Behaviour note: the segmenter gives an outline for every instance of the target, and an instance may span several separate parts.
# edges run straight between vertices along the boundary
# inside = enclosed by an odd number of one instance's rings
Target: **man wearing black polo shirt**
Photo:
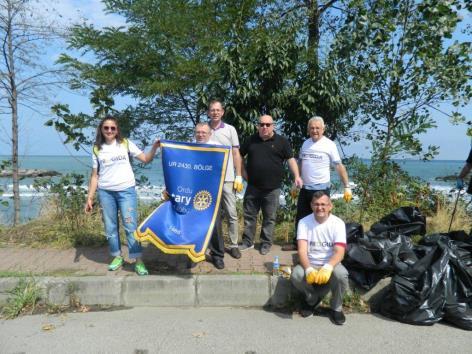
[[[286,138],[275,133],[273,119],[268,115],[264,115],[259,118],[258,132],[252,136],[241,146],[240,151],[241,156],[246,158],[246,169],[242,162],[243,175],[246,179],[248,184],[244,197],[244,227],[243,240],[239,250],[246,250],[254,247],[254,236],[256,228],[257,214],[261,209],[263,218],[260,238],[261,242],[260,252],[263,256],[269,252],[272,244],[272,236],[275,224],[277,210],[279,203],[280,189],[284,173],[284,164],[286,160],[294,178],[295,185],[301,188],[303,183],[300,177],[298,166],[289,143]]]
[[[465,164],[462,169],[458,177],[456,182],[456,186],[458,190],[462,190],[464,187],[464,179],[469,173],[472,169],[472,149],[471,149]],[[472,194],[472,178],[470,182],[469,181],[469,186],[467,190],[467,193]]]

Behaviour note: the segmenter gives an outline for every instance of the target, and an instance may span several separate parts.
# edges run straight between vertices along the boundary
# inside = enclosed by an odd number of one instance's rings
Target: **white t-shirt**
[[[346,230],[344,222],[339,218],[331,214],[326,221],[320,224],[315,219],[314,214],[310,214],[299,221],[297,232],[297,240],[307,240],[308,244],[308,258],[311,265],[315,267],[320,267],[327,263],[334,253],[334,246],[337,245],[344,247],[346,246]]]
[[[238,136],[236,130],[233,126],[223,122],[221,122],[217,129],[212,129],[212,133],[211,140],[220,143],[221,145],[230,146],[235,148],[239,148],[239,141]],[[229,157],[226,173],[225,182],[233,182],[235,178],[233,156],[232,152],[231,150]]]
[[[310,138],[304,142],[301,148],[299,156],[301,163],[301,175],[304,185],[308,186],[312,185],[328,183],[330,182],[330,165],[340,163],[341,159],[335,142],[324,136],[315,142]]]
[[[97,168],[100,165],[98,173],[98,188],[113,191],[120,191],[135,186],[135,179],[133,171],[129,161],[128,150],[125,143],[119,144],[115,139],[114,142],[110,144],[104,143],[98,153],[98,161],[96,155],[92,152],[93,165],[92,163],[93,168]],[[128,140],[128,146],[131,156],[135,157],[143,153],[132,141]]]

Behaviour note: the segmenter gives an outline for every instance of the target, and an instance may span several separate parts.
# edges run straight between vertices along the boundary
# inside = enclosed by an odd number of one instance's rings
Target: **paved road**
[[[472,353],[472,333],[438,323],[431,327],[410,326],[372,315],[349,314],[345,326],[335,326],[325,317],[312,317],[303,319],[297,315],[265,312],[259,309],[229,308],[130,308],[106,312],[74,313],[58,315],[43,315],[27,316],[8,321],[0,320],[0,353],[128,353],[132,354],[163,353],[244,353],[379,353]]]

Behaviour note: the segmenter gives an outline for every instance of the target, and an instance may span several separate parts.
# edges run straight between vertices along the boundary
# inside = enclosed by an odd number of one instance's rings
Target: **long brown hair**
[[[101,130],[104,123],[104,122],[109,120],[114,122],[117,128],[116,140],[120,145],[122,141],[123,140],[117,119],[115,117],[111,116],[107,116],[101,120],[96,130],[96,136],[94,145],[98,147],[99,151],[101,149],[103,144],[105,143],[105,138],[103,137],[102,130]]]

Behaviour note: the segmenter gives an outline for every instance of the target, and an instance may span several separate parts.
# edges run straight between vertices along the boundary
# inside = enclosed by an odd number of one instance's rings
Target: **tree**
[[[20,219],[20,203],[18,165],[18,126],[20,107],[24,107],[39,113],[39,106],[43,105],[44,99],[41,90],[60,82],[56,76],[60,70],[49,68],[41,64],[40,56],[43,50],[51,39],[57,36],[49,24],[41,20],[40,16],[34,11],[32,2],[27,0],[5,0],[0,3],[0,38],[2,49],[0,64],[0,108],[3,114],[8,114],[11,119],[11,165],[13,173],[13,202],[14,212],[13,225],[18,224]]]
[[[464,9],[471,10],[471,2],[455,0],[401,0],[386,0],[364,1],[356,0],[351,2],[345,24],[335,44],[337,56],[343,61],[350,84],[357,93],[357,101],[351,112],[353,118],[357,117],[357,125],[369,128],[367,138],[372,142],[373,158],[382,161],[388,161],[398,154],[420,155],[425,158],[431,158],[437,151],[437,147],[431,145],[424,150],[419,140],[420,134],[435,126],[435,122],[431,115],[431,109],[443,102],[451,102],[455,107],[467,103],[472,93],[470,82],[471,72],[471,43],[451,39],[458,24],[461,20],[460,11]]]
[[[201,1],[140,0],[132,2],[109,0],[105,2],[108,11],[122,14],[127,20],[127,27],[98,30],[88,25],[74,26],[69,41],[70,47],[84,54],[93,53],[94,62],[64,54],[58,62],[75,71],[76,76],[71,83],[72,88],[92,90],[92,106],[99,107],[92,116],[72,113],[63,104],[53,107],[58,118],[49,123],[70,137],[67,142],[90,142],[86,135],[86,126],[94,126],[102,113],[113,111],[123,123],[128,122],[131,134],[142,132],[180,139],[189,138],[194,125],[205,117],[206,105],[211,98],[222,98],[227,105],[226,120],[235,125],[243,138],[253,132],[255,122],[260,114],[269,113],[278,119],[282,131],[292,139],[297,148],[306,136],[306,120],[315,114],[322,115],[327,121],[331,138],[346,133],[352,123],[345,120],[349,97],[335,62],[323,50],[329,47],[319,45],[320,39],[337,22],[329,10],[338,11],[333,6],[344,1],[316,1],[244,0],[225,2],[211,0]],[[134,98],[136,103],[119,112],[113,110],[113,97],[124,95]]]
[[[70,47],[84,54],[93,53],[94,61],[63,54],[58,62],[76,73],[70,85],[74,89],[91,89],[91,101],[96,110],[92,116],[71,114],[67,106],[61,105],[53,107],[58,118],[50,123],[70,137],[68,141],[90,142],[86,136],[85,127],[94,125],[107,112],[112,112],[120,118],[120,123],[128,123],[128,133],[135,134],[146,131],[147,136],[160,132],[161,136],[182,139],[189,138],[195,124],[199,122],[205,113],[205,102],[202,97],[208,83],[219,73],[215,64],[216,54],[222,49],[235,21],[249,22],[255,14],[256,1],[241,0],[228,2],[210,1],[141,0],[132,2],[121,0],[106,0],[107,11],[120,14],[126,18],[128,27],[96,29],[91,25],[74,25],[69,41]],[[122,95],[130,98],[136,102],[119,112],[113,108],[113,98]],[[140,135],[139,139],[146,140],[146,136]]]
[[[253,132],[255,122],[260,114],[270,114],[277,120],[282,131],[291,141],[295,149],[299,148],[306,137],[306,121],[314,115],[322,115],[327,125],[327,133],[333,139],[348,133],[353,124],[351,117],[346,114],[350,106],[351,95],[336,60],[331,53],[330,44],[337,35],[340,20],[345,14],[346,1],[319,1],[305,0],[303,1],[277,1],[265,2],[261,16],[250,27],[238,26],[233,27],[232,37],[219,55],[219,64],[222,80],[217,81],[208,95],[224,96],[228,105],[227,118],[245,134]]]

